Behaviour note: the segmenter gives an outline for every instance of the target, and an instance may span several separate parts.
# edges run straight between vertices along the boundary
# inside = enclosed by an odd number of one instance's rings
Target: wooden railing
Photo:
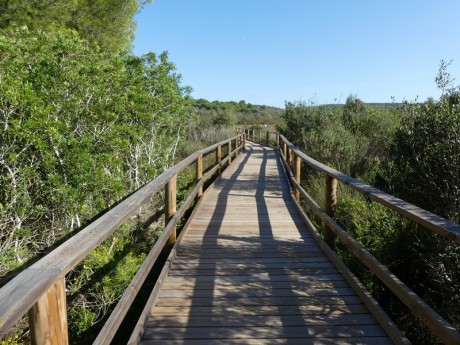
[[[278,141],[278,132],[265,130],[263,129],[249,129],[237,128],[237,132],[242,133],[244,133],[247,139],[267,146],[272,146],[277,145]]]
[[[171,248],[176,238],[176,226],[194,200],[202,195],[205,182],[217,172],[221,172],[224,167],[232,162],[232,156],[237,156],[245,146],[245,136],[240,134],[202,150],[194,153],[141,188],[37,262],[19,274],[0,290],[0,338],[6,335],[11,328],[28,312],[31,342],[35,344],[68,344],[65,275],[78,265],[83,259],[106,239],[155,195],[165,188],[165,216],[166,226],[116,306],[93,344],[109,344],[127,313],[145,279],[162,252]],[[196,164],[196,185],[179,210],[176,210],[176,176],[192,164]],[[203,156],[215,152],[216,154],[215,165],[203,175]],[[227,146],[228,155],[222,160],[221,146]]]
[[[279,151],[284,167],[292,186],[294,198],[298,201],[302,198],[308,205],[309,209],[323,221],[324,225],[323,240],[331,246],[336,236],[407,306],[444,344],[460,344],[460,332],[453,327],[449,323],[392,273],[343,229],[334,219],[334,215],[337,203],[337,187],[340,182],[362,194],[367,198],[385,206],[390,209],[424,227],[460,245],[460,225],[431,213],[416,206],[390,195],[331,168],[313,159],[302,152],[291,143],[282,135],[276,132],[270,132],[262,133],[256,130],[245,130],[248,140],[254,141],[264,144],[269,142],[272,137],[277,141],[276,145]],[[300,182],[302,161],[317,171],[324,173],[326,178],[325,205],[325,210],[310,196],[302,186]]]

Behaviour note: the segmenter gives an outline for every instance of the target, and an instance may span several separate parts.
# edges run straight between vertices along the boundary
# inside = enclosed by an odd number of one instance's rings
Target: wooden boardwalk
[[[164,282],[143,333],[142,344],[214,344],[392,344],[391,340],[354,291],[317,244],[291,199],[289,187],[283,175],[281,163],[272,149],[247,142],[248,152],[240,155],[202,199],[178,245],[177,255],[167,277]]]

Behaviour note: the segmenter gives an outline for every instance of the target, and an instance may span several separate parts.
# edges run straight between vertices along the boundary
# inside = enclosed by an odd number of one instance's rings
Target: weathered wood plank
[[[343,276],[341,274],[337,273],[325,275],[304,276],[294,275],[269,275],[266,273],[261,272],[256,276],[239,276],[235,277],[229,276],[216,277],[213,275],[207,276],[191,277],[169,276],[168,279],[169,282],[192,282],[196,283],[205,282],[211,282],[215,281],[216,283],[225,282],[231,282],[235,284],[246,282],[263,282],[267,284],[274,282],[286,281],[293,282],[325,281],[344,280]]]
[[[328,258],[324,255],[317,256],[301,258],[289,258],[285,257],[277,258],[228,258],[222,257],[215,259],[198,258],[196,259],[186,260],[181,257],[176,258],[175,261],[176,264],[187,263],[192,264],[196,264],[200,263],[205,264],[225,265],[230,264],[253,264],[260,265],[274,263],[311,263],[330,262]]]
[[[290,281],[274,282],[267,284],[263,282],[239,282],[238,287],[242,289],[246,289],[267,290],[271,291],[274,289],[290,289],[294,290],[299,289],[309,289],[313,290],[320,289],[347,288],[349,287],[348,282],[341,280],[337,280],[333,281],[312,281],[294,282]],[[208,290],[216,291],[227,290],[231,290],[235,289],[234,283],[229,281],[219,283],[209,282],[199,282],[195,283],[187,282],[175,283],[167,281],[163,286],[163,290]]]
[[[227,297],[229,298],[266,297],[276,296],[279,297],[303,297],[326,296],[352,296],[356,295],[353,289],[348,287],[344,288],[318,288],[312,289],[311,287],[303,288],[294,288],[290,287],[284,288],[252,289],[242,289],[236,286],[233,290],[223,289],[193,290],[184,290],[180,289],[176,290],[171,290],[163,289],[160,293],[160,297],[171,298],[200,298],[204,297],[213,298]]]
[[[374,337],[342,338],[324,337],[320,339],[316,338],[278,338],[262,339],[264,338],[226,339],[168,339],[168,345],[387,345],[394,344],[386,337]],[[152,340],[150,339],[141,341],[141,345],[164,345],[164,340]]]
[[[295,315],[245,315],[223,316],[200,316],[199,314],[186,317],[178,317],[174,316],[158,318],[149,318],[148,327],[156,328],[177,327],[175,328],[188,327],[262,327],[266,326],[273,327],[306,326],[329,326],[333,327],[339,325],[377,325],[376,319],[368,314],[354,314],[324,315],[303,315],[299,314]]]
[[[331,263],[326,261],[320,262],[276,262],[260,264],[254,263],[240,263],[242,262],[219,264],[214,262],[212,263],[197,263],[199,262],[192,263],[185,261],[187,263],[181,263],[181,261],[175,261],[173,269],[176,270],[204,269],[209,270],[213,269],[220,270],[227,269],[231,270],[236,269],[259,269],[286,268],[307,268],[305,269],[314,268],[336,268]]]
[[[367,313],[368,309],[362,304],[358,304],[328,305],[325,304],[321,305],[310,305],[286,306],[280,307],[276,305],[266,305],[255,308],[252,306],[219,306],[203,307],[195,306],[192,308],[185,308],[181,306],[155,307],[152,311],[152,316],[168,316],[187,317],[199,315],[204,316],[208,315],[213,316],[244,316],[265,315],[269,316],[276,315],[280,316],[289,315],[324,315],[329,316],[348,314],[360,314]]]
[[[176,276],[196,276],[194,277],[203,276],[230,276],[234,277],[239,276],[256,276],[260,274],[276,275],[319,275],[332,274],[337,272],[336,267],[324,268],[296,268],[298,269],[282,267],[284,268],[269,268],[263,269],[264,273],[261,273],[261,269],[258,268],[254,269],[247,268],[237,269],[200,269],[178,270],[174,270],[170,272],[169,276],[173,277]]]
[[[283,337],[284,338],[312,338],[335,337],[380,337],[386,335],[380,326],[374,325],[361,325],[358,327],[354,326],[301,326],[279,327],[206,327],[158,328],[147,328],[142,339],[162,339],[166,340],[173,339],[223,339],[230,338],[237,339],[252,338],[256,337],[266,339]]]
[[[215,297],[211,299],[208,297],[198,297],[188,298],[172,297],[170,298],[164,297],[158,300],[156,306],[226,306],[252,306],[269,305],[273,304],[281,306],[296,306],[300,304],[304,305],[341,304],[360,304],[363,302],[355,295],[353,296],[339,296],[341,297],[327,296],[299,297],[291,296],[279,297],[275,296],[267,297],[234,297],[230,296],[225,298]]]

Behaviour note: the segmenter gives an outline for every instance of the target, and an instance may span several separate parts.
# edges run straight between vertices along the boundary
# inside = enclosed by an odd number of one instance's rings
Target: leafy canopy
[[[32,30],[38,29],[46,31],[57,31],[65,28],[76,30],[84,38],[91,42],[96,43],[106,51],[116,52],[128,49],[133,39],[135,26],[134,15],[151,0],[71,0],[61,1],[39,0],[3,0],[0,4],[0,29],[4,30],[11,27],[27,25]]]

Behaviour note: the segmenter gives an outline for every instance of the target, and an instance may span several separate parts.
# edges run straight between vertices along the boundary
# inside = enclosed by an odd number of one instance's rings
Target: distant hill
[[[192,102],[192,105],[200,116],[206,117],[208,114],[211,119],[222,118],[233,118],[235,123],[242,124],[276,124],[279,120],[284,111],[284,109],[271,106],[261,105],[256,105],[242,101],[238,102],[230,101],[210,101],[203,99],[197,99]]]

